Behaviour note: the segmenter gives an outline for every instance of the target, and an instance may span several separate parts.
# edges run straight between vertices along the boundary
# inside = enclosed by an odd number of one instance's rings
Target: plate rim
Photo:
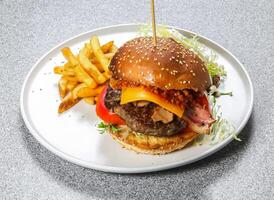
[[[93,32],[102,30],[106,29],[122,27],[134,27],[144,25],[144,23],[127,23],[123,24],[120,24],[101,27],[90,30],[76,35],[71,37],[63,42],[59,43],[44,54],[38,59],[28,72],[25,78],[21,89],[20,98],[20,109],[23,120],[29,131],[36,140],[44,147],[52,153],[63,159],[75,164],[83,167],[106,172],[119,173],[123,173],[127,174],[132,173],[143,173],[159,171],[174,168],[192,163],[211,155],[216,152],[223,148],[229,143],[233,140],[233,135],[230,136],[220,143],[216,144],[212,150],[212,148],[186,161],[178,161],[166,164],[161,164],[156,166],[142,167],[137,167],[129,168],[123,167],[103,166],[105,165],[92,164],[86,161],[77,158],[64,152],[47,142],[32,125],[29,121],[27,115],[27,110],[24,105],[24,96],[27,84],[33,72],[42,60],[46,57],[56,49],[59,48],[66,43],[72,40]],[[247,71],[243,65],[229,50],[208,38],[200,34],[184,29],[174,26],[164,26],[175,29],[180,31],[187,32],[192,35],[196,35],[201,38],[210,42],[227,53],[240,65],[241,69],[244,73],[247,78],[250,91],[250,103],[248,107],[247,113],[236,131],[236,136],[240,133],[247,123],[251,115],[253,109],[254,101],[254,90],[252,82],[250,77]],[[162,26],[161,24],[158,25]]]

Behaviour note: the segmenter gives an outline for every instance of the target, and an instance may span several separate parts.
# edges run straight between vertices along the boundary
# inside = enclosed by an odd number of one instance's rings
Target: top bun
[[[152,86],[165,90],[176,89],[174,90],[191,89],[203,92],[211,85],[211,79],[206,67],[201,59],[196,54],[170,38],[157,38],[157,47],[154,46],[152,37],[139,37],[125,43],[122,47],[120,47],[114,56],[110,64],[110,70],[112,74],[112,79],[119,81],[125,81],[147,86]]]

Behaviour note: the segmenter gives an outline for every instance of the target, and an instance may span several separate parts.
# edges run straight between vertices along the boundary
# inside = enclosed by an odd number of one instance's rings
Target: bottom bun
[[[112,137],[124,147],[127,149],[136,151],[137,153],[154,154],[165,154],[181,149],[198,136],[198,134],[189,129],[185,129],[180,133],[172,136],[166,137],[162,137],[143,135],[144,134],[135,133],[125,126],[121,126],[119,132],[109,132]]]

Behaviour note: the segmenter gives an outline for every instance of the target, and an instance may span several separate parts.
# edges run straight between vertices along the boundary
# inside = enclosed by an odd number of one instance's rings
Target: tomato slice
[[[98,103],[96,105],[96,112],[97,116],[101,118],[104,122],[109,123],[111,123],[117,125],[124,125],[125,123],[125,121],[118,115],[114,113],[109,110],[108,109],[105,105],[105,97],[107,90],[108,86],[105,86],[105,87],[102,91],[99,96]]]

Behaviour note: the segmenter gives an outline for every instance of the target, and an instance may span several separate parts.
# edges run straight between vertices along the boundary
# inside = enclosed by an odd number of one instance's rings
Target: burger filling
[[[207,106],[197,100],[201,95],[190,90],[177,91],[175,90],[168,90],[164,91],[157,88],[145,88],[149,93],[145,93],[140,90],[134,90],[140,92],[130,93],[127,94],[125,99],[124,90],[118,88],[114,89],[108,85],[108,87],[104,102],[107,108],[118,115],[125,120],[127,126],[136,132],[148,135],[159,136],[170,136],[180,132],[187,126],[188,126],[198,133],[208,133],[210,126],[214,121],[209,111],[208,104]],[[136,95],[141,96],[138,100]]]

